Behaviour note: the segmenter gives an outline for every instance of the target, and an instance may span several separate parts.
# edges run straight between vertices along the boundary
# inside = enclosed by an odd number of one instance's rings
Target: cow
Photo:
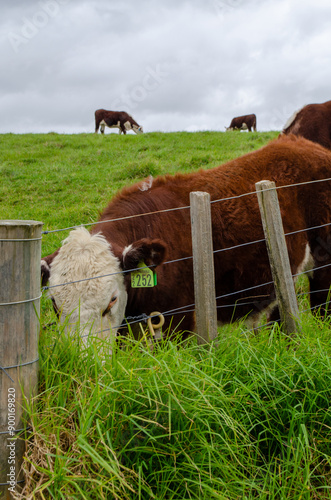
[[[331,179],[331,153],[319,145],[295,136],[282,136],[262,148],[214,168],[190,173],[151,177],[121,190],[108,205],[90,231],[82,227],[72,230],[59,249],[41,261],[43,285],[49,280],[49,291],[57,312],[68,327],[80,320],[82,336],[90,330],[99,336],[115,336],[125,318],[145,316],[156,310],[164,313],[166,336],[179,332],[184,337],[195,330],[193,272],[189,197],[191,191],[205,191],[210,193],[218,322],[223,325],[244,317],[253,328],[258,323],[261,313],[266,312],[270,321],[279,320],[270,268],[255,188],[255,182],[265,179],[274,181],[278,187],[294,185],[278,190],[279,200],[285,233],[292,233],[286,239],[293,276],[309,267],[311,306],[315,309],[326,302],[331,281]],[[140,266],[147,266],[157,273],[157,286],[148,288],[132,288],[129,275]]]
[[[227,132],[228,131],[239,130],[239,131],[248,129],[250,133],[251,132],[253,127],[254,132],[255,130],[256,132],[256,115],[254,114],[248,114],[250,115],[246,115],[233,118],[229,127],[225,127]]]
[[[124,135],[129,130],[133,130],[137,134],[143,133],[143,127],[139,126],[137,122],[127,113],[123,111],[108,111],[103,109],[99,109],[95,111],[95,133],[98,133],[99,127],[100,125],[100,131],[103,135],[106,126],[110,128],[119,128],[119,134],[123,133]]]
[[[331,101],[326,101],[328,102],[317,104],[310,104],[305,106],[293,114],[286,123],[282,132],[284,134],[292,134],[299,135],[307,139],[320,144],[326,148],[331,149]]]

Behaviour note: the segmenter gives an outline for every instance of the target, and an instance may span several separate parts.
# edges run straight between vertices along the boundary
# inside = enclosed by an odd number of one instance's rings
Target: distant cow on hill
[[[226,131],[241,130],[246,130],[248,129],[250,133],[252,130],[256,131],[256,115],[254,114],[248,114],[250,115],[241,116],[233,118],[229,127],[225,127]]]
[[[326,101],[328,102],[317,104],[309,104],[294,113],[286,123],[282,132],[284,134],[292,134],[299,135],[314,142],[316,142],[329,149],[331,149],[331,101]]]
[[[103,135],[106,126],[110,128],[119,128],[119,134],[123,133],[124,135],[129,130],[133,130],[136,134],[143,133],[143,128],[127,113],[123,111],[120,112],[116,111],[108,111],[103,109],[95,110],[95,133],[97,133],[100,125],[100,130]]]
[[[190,191],[208,191],[212,201],[220,200],[211,204],[217,313],[218,321],[222,324],[246,317],[254,327],[262,312],[268,313],[268,319],[277,320],[279,316],[274,299],[274,290],[257,198],[254,192],[256,182],[265,179],[273,180],[278,187],[293,184],[293,186],[277,190],[285,233],[291,233],[287,238],[287,246],[293,275],[311,268],[309,276],[312,307],[327,311],[328,293],[331,281],[330,223],[331,207],[331,181],[309,182],[331,177],[331,153],[319,145],[293,135],[281,137],[258,150],[214,168],[185,174],[166,175],[141,181],[120,191],[101,214],[99,221],[89,232],[84,228],[73,229],[58,250],[41,261],[43,285],[49,280],[51,298],[62,320],[72,324],[80,320],[81,333],[93,332],[100,337],[114,335],[125,317],[147,315],[154,311],[165,313],[165,326],[186,333],[195,329],[194,296],[190,211]],[[130,284],[130,273],[140,265],[150,266],[157,271],[157,285],[150,288],[133,288]],[[248,242],[254,242],[247,251]]]

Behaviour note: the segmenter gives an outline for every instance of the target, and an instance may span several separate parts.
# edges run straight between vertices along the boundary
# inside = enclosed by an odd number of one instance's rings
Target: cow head
[[[133,131],[137,134],[139,134],[143,133],[143,127],[133,124],[132,127]]]
[[[124,319],[127,300],[127,292],[125,284],[124,272],[137,267],[142,260],[148,265],[159,265],[165,258],[165,244],[159,240],[142,239],[122,249],[117,248],[116,255],[111,245],[101,233],[91,235],[85,228],[77,228],[71,232],[65,240],[49,266],[49,288],[54,307],[62,323],[66,323],[66,330],[79,327],[80,335],[86,339],[90,332],[101,338],[113,337]],[[41,269],[45,272],[45,267]]]

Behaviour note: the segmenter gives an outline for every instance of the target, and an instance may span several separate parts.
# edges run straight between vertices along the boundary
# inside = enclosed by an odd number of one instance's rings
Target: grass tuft
[[[176,342],[165,342],[152,352],[146,343],[129,338],[122,340],[122,348],[107,356],[109,342],[96,340],[87,346],[69,339],[59,332],[47,333],[41,343],[40,393],[29,409],[33,430],[25,464],[27,481],[23,498],[46,498],[113,498],[124,499],[147,498],[163,499],[196,498],[328,498],[331,486],[330,428],[331,368],[330,359],[329,326],[311,317],[307,327],[297,343],[290,343],[275,326],[274,330],[262,329],[258,336],[252,336],[241,327],[232,327],[231,337],[221,330],[217,341],[205,347],[198,346],[192,337],[180,348]],[[311,328],[315,324],[314,336]]]

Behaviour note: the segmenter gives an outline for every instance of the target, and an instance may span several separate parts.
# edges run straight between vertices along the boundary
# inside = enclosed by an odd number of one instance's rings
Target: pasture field
[[[18,135],[10,134],[1,135],[0,146],[0,219],[32,219],[44,222],[44,230],[51,230],[96,221],[99,213],[120,188],[150,175],[154,176],[169,173],[182,172],[212,167],[260,147],[278,134],[274,132],[266,133],[222,133],[212,132],[190,133],[152,133],[136,136],[132,134],[122,135],[111,133],[104,136],[92,134],[60,135],[55,133]],[[68,233],[56,233],[47,237],[43,243],[43,255],[53,252]]]
[[[41,318],[39,394],[27,409],[27,418],[32,428],[25,460],[26,484],[20,499],[153,499],[157,500],[220,499],[281,499],[310,500],[331,498],[331,321],[312,316],[305,296],[306,284],[303,279],[298,285],[302,315],[302,331],[297,339],[289,341],[276,326],[253,335],[241,323],[220,328],[218,340],[207,346],[197,346],[196,340],[165,342],[152,352],[144,340],[124,339],[121,350],[113,346],[113,356],[107,355],[108,343],[96,340],[86,348],[75,338],[67,339],[57,324],[48,325],[55,320],[48,299],[42,298]],[[0,219],[31,219],[44,221],[44,230],[53,230],[96,221],[99,212],[119,188],[147,176],[209,168],[258,148],[277,136],[277,132],[259,133],[153,133],[135,136],[80,134],[2,135],[0,143]],[[43,235],[42,255],[52,253],[68,233],[64,231]]]

